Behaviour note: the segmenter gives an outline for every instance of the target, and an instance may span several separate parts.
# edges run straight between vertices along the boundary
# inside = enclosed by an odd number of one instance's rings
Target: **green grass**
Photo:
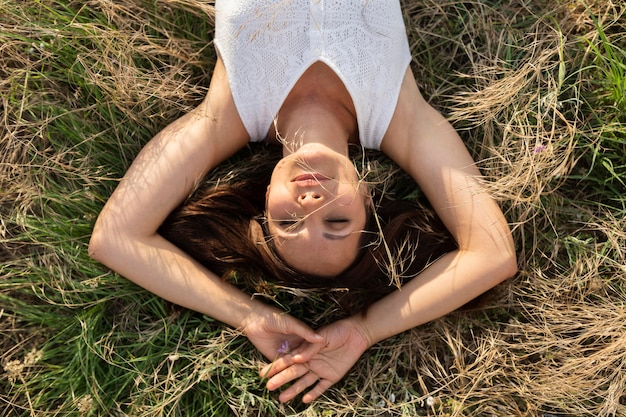
[[[0,0],[0,414],[6,416],[159,416],[238,415],[375,416],[626,415],[626,326],[626,97],[626,8],[608,0],[582,1],[491,0],[476,2],[405,0],[403,4],[414,61],[412,66],[425,96],[452,120],[475,157],[514,229],[521,272],[467,308],[383,342],[369,350],[346,377],[313,405],[279,405],[276,395],[266,391],[257,371],[262,359],[245,338],[214,320],[169,304],[111,272],[87,256],[87,244],[96,216],[141,147],[168,123],[199,102],[205,94],[213,61],[211,5],[194,0],[168,1],[73,2]],[[277,291],[277,301],[297,315],[320,324],[336,314],[317,298]],[[399,198],[417,195],[415,187],[400,176],[393,188]],[[237,170],[240,159],[233,159],[228,169]]]

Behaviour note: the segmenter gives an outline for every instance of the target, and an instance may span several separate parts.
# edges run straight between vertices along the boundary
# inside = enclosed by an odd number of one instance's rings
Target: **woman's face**
[[[323,276],[334,276],[346,269],[356,258],[359,252],[360,236],[365,226],[369,201],[365,187],[361,185],[355,168],[347,157],[319,144],[308,144],[302,146],[295,152],[281,159],[274,169],[266,194],[266,211],[269,232],[279,255],[288,265],[301,272]]]

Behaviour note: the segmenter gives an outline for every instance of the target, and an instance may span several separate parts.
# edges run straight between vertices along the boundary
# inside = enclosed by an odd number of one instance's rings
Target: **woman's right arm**
[[[90,256],[147,290],[169,301],[210,316],[236,328],[242,329],[265,356],[272,357],[282,342],[289,339],[296,345],[299,337],[316,342],[314,332],[296,320],[258,301],[222,280],[158,234],[157,230],[172,210],[182,202],[208,171],[246,145],[248,136],[235,107],[223,64],[218,59],[207,96],[199,106],[171,124],[153,138],[139,154],[103,209],[96,222],[89,246]]]

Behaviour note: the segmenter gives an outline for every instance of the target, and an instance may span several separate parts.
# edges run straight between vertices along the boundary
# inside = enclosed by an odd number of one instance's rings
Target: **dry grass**
[[[203,97],[215,57],[211,43],[213,9],[210,2],[179,0],[150,2],[138,0],[72,2],[0,0],[0,370],[0,409],[3,415],[276,415],[300,413],[306,416],[354,415],[537,416],[626,416],[626,198],[626,98],[626,7],[610,0],[504,1],[467,2],[419,0],[402,1],[414,58],[413,68],[425,95],[455,123],[486,176],[486,185],[501,202],[515,231],[521,272],[467,308],[374,346],[342,382],[312,406],[280,406],[255,377],[259,358],[241,337],[211,320],[165,304],[87,259],[86,245],[94,219],[116,183],[143,144],[160,129]]]

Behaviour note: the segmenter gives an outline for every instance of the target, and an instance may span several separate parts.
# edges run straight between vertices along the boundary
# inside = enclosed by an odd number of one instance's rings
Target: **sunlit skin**
[[[282,159],[274,170],[267,191],[267,199],[266,212],[269,232],[280,257],[293,268],[301,272],[323,276],[333,276],[345,270],[356,258],[359,252],[361,234],[365,226],[369,201],[365,186],[361,184],[354,166],[346,156],[320,143],[310,143],[304,145]]]

